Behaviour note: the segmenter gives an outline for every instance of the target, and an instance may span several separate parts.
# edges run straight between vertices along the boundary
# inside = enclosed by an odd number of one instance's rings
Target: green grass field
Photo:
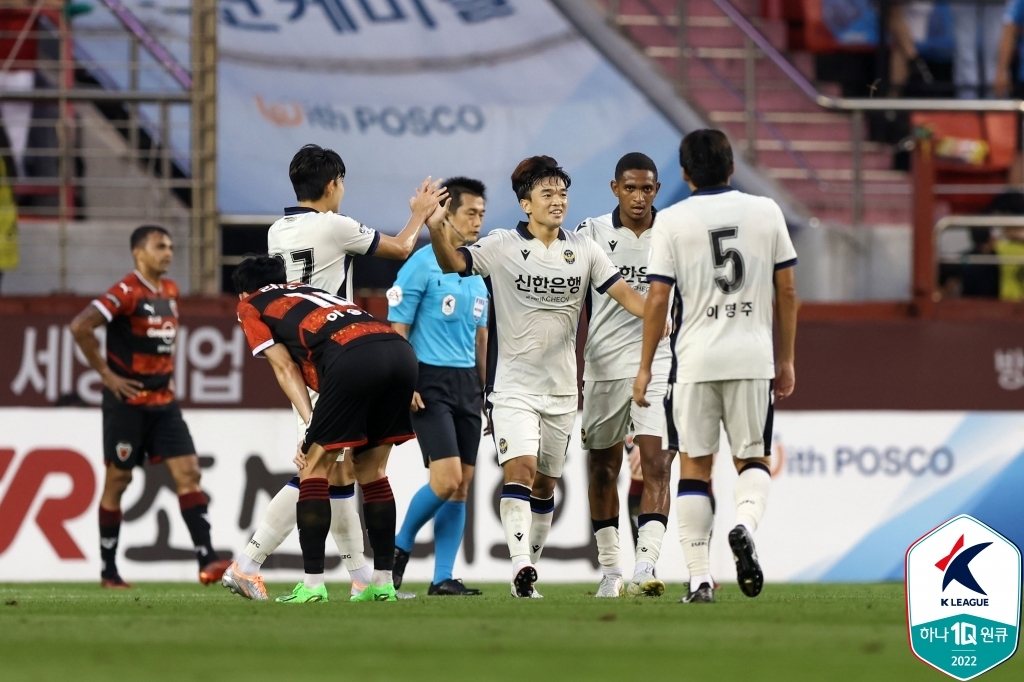
[[[326,604],[292,605],[247,602],[220,588],[186,584],[139,584],[130,591],[106,592],[91,584],[0,584],[0,680],[194,680],[198,681],[342,679],[359,680],[641,680],[759,681],[827,680],[949,680],[913,657],[906,642],[903,585],[768,585],[759,599],[747,599],[733,586],[725,586],[714,605],[678,605],[682,586],[671,586],[663,599],[594,600],[590,595],[595,586],[539,584],[545,600],[512,600],[507,585],[486,585],[484,598],[421,598],[397,603],[349,604],[346,585],[328,585],[336,600]],[[983,677],[993,682],[1024,679],[1024,660],[1018,656]],[[272,596],[286,593],[291,585],[268,585]],[[407,586],[424,594],[423,584]]]

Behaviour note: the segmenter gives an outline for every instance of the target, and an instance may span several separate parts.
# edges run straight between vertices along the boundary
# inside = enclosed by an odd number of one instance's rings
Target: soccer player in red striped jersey
[[[280,385],[307,426],[296,460],[300,480],[296,516],[306,578],[278,602],[305,603],[329,601],[324,582],[325,541],[331,526],[328,472],[343,450],[350,447],[356,478],[363,492],[365,524],[375,560],[371,583],[351,601],[396,601],[392,575],[394,561],[396,506],[385,469],[392,445],[415,438],[409,409],[418,374],[417,356],[408,342],[387,323],[376,319],[344,298],[302,283],[288,284],[284,259],[272,256],[260,256],[242,261],[231,277],[239,295],[238,318],[254,355],[268,358]],[[237,563],[232,568],[237,586],[250,598],[267,599],[260,577],[240,573]],[[313,408],[307,388],[320,393]]]
[[[206,497],[200,487],[200,468],[195,447],[173,391],[174,351],[178,327],[177,285],[165,276],[173,259],[173,244],[169,233],[160,226],[142,226],[133,231],[130,240],[135,269],[85,308],[70,324],[72,334],[92,368],[99,372],[104,384],[102,404],[104,449],[106,473],[99,511],[100,539],[102,563],[101,585],[110,588],[128,588],[115,566],[121,518],[121,497],[131,480],[133,467],[164,461],[175,481],[181,512],[193,540],[199,564],[199,580],[205,584],[217,582],[231,562],[218,559],[211,542]],[[106,358],[101,354],[95,328],[107,325]]]

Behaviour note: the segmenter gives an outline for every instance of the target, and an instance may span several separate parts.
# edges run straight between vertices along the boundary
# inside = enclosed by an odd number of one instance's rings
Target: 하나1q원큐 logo
[[[958,680],[970,680],[990,670],[1011,657],[1018,647],[1021,606],[1021,554],[1016,545],[988,526],[969,515],[960,515],[929,532],[910,547],[906,555],[906,591],[909,640],[912,651],[922,661]]]

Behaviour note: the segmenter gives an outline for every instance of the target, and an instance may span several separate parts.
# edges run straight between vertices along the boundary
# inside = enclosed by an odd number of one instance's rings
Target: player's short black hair
[[[247,255],[232,272],[232,282],[237,294],[253,293],[270,284],[287,284],[286,266],[284,260],[278,255]]]
[[[456,176],[446,180],[445,185],[451,199],[449,207],[449,211],[453,213],[461,206],[461,199],[462,195],[478,196],[486,201],[486,189],[484,183],[478,180],[460,176]]]
[[[132,231],[130,238],[130,247],[133,252],[137,248],[143,247],[151,234],[158,233],[170,237],[170,233],[164,227],[153,225],[143,225]]]
[[[298,201],[316,201],[322,198],[326,185],[339,177],[344,177],[346,173],[346,166],[338,153],[330,149],[323,148],[314,144],[306,144],[294,156],[289,166],[289,176]]]
[[[684,137],[680,145],[679,154],[680,164],[688,177],[698,189],[713,186],[726,184],[733,171],[733,154],[731,146],[725,134],[717,129],[702,129],[691,132]]]
[[[656,165],[652,159],[643,153],[637,152],[630,152],[621,157],[617,163],[615,169],[615,180],[618,181],[626,171],[633,170],[649,171],[653,173],[655,183],[658,179],[658,171]]]
[[[567,189],[571,184],[571,178],[558,164],[556,160],[549,156],[533,156],[521,161],[513,172],[511,178],[512,186],[519,200],[527,199],[534,188],[543,180],[549,178],[561,179]]]

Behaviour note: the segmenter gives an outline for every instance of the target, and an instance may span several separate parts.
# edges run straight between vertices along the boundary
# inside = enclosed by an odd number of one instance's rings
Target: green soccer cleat
[[[284,603],[308,603],[329,602],[328,595],[325,584],[314,589],[310,589],[305,586],[303,582],[299,582],[295,587],[291,594],[276,598],[275,602]]]
[[[351,597],[349,601],[356,602],[369,602],[373,601],[384,602],[393,602],[398,600],[393,582],[383,586],[367,585],[365,589],[360,593]]]

